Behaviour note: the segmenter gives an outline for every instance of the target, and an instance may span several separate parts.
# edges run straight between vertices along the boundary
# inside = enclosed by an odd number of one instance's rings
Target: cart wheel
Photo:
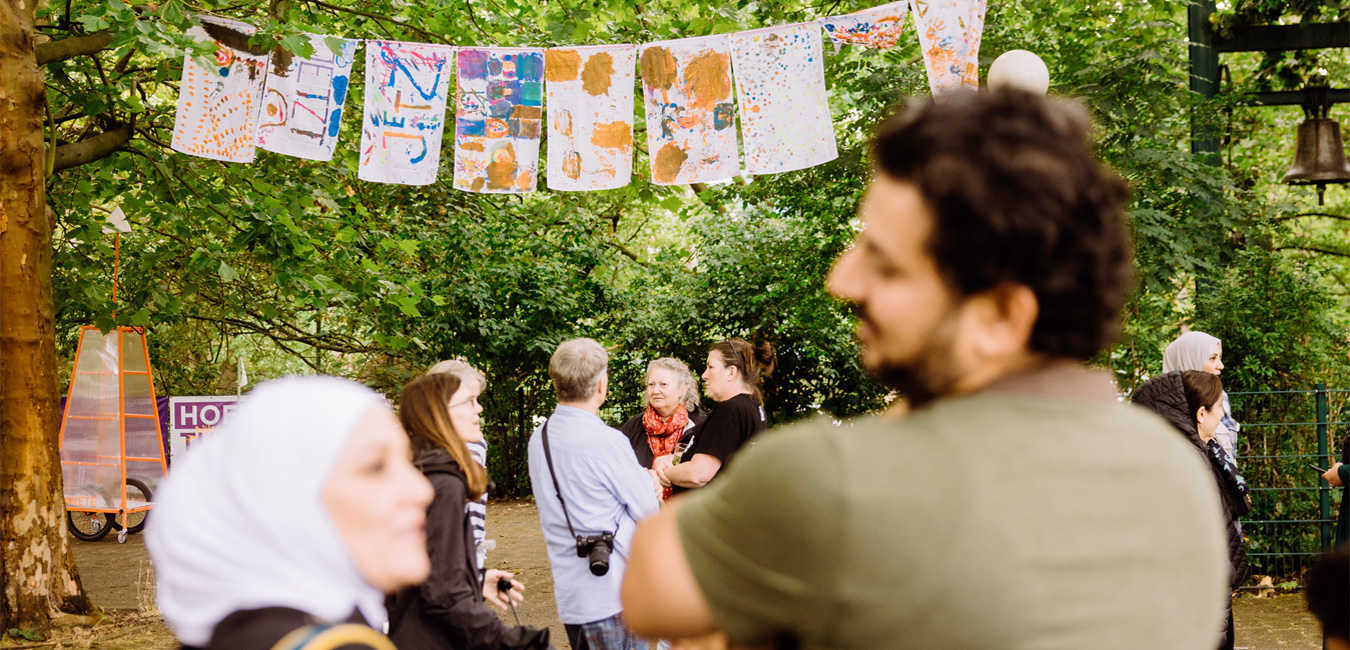
[[[112,530],[110,523],[111,516],[106,513],[96,512],[68,511],[67,516],[68,528],[72,535],[81,541],[94,542],[101,540]]]
[[[125,544],[127,539],[127,530],[121,530],[118,532],[117,539],[119,544]]]
[[[136,499],[148,502],[152,501],[152,492],[145,483],[138,479],[126,478],[128,500]],[[128,531],[133,534],[137,534],[143,531],[148,514],[148,510],[127,514],[126,519],[129,524]],[[122,525],[119,517],[113,516],[110,525],[116,530],[122,530]]]

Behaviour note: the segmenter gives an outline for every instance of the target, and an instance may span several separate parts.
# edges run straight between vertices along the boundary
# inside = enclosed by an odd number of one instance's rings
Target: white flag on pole
[[[107,221],[103,228],[103,233],[110,234],[118,232],[129,233],[131,229],[125,215],[118,205],[112,212],[106,221]]]

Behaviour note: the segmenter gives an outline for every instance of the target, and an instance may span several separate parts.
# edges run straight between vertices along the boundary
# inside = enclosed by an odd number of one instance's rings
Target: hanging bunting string
[[[398,41],[341,39],[335,52],[328,36],[308,35],[315,52],[308,58],[250,53],[228,45],[256,31],[249,25],[212,16],[198,17],[212,29],[194,28],[188,32],[200,41],[216,40],[215,65],[186,54],[172,145],[177,152],[231,162],[252,162],[255,148],[322,162],[333,159],[358,42],[366,46],[366,75],[358,177],[369,182],[423,185],[435,182],[439,170],[446,111],[454,90],[453,186],[458,190],[488,193],[519,193],[537,190],[542,133],[548,132],[547,188],[557,191],[594,191],[623,187],[632,177],[634,71],[641,71],[651,183],[665,185],[717,182],[744,174],[781,173],[820,165],[838,157],[825,86],[821,32],[834,43],[888,49],[898,42],[907,16],[912,12],[932,93],[978,88],[978,53],[988,0],[900,0],[840,16],[724,34],[631,45],[582,45],[545,48],[457,46]]]

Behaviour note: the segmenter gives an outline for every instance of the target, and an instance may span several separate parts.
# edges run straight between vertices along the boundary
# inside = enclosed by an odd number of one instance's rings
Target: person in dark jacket
[[[700,404],[697,384],[688,366],[677,358],[663,357],[650,362],[647,370],[644,394],[646,404],[643,411],[629,418],[620,426],[620,430],[629,438],[639,463],[646,469],[652,469],[654,458],[674,454],[681,438],[707,418],[707,412]],[[670,497],[668,489],[665,497]]]
[[[409,650],[490,650],[550,648],[548,629],[508,626],[484,605],[484,598],[506,608],[509,598],[520,602],[523,586],[509,573],[489,568],[480,583],[472,528],[464,504],[481,496],[488,488],[487,472],[473,460],[465,444],[482,438],[476,392],[455,375],[434,373],[422,376],[407,384],[400,397],[399,416],[410,441],[416,466],[429,478],[435,495],[426,515],[427,550],[432,567],[425,582],[398,592],[389,600],[390,638],[398,648]],[[498,581],[509,580],[512,587],[507,593],[498,592]]]
[[[1339,546],[1350,541],[1350,505],[1346,501],[1346,497],[1350,490],[1345,488],[1350,487],[1350,427],[1347,428],[1340,444],[1341,454],[1341,459],[1327,470],[1323,475],[1324,479],[1333,486],[1343,487],[1335,536],[1335,545]]]
[[[1164,373],[1141,385],[1132,396],[1133,403],[1153,411],[1163,417],[1184,435],[1205,459],[1215,477],[1227,526],[1231,572],[1231,587],[1235,589],[1251,576],[1237,520],[1251,510],[1247,485],[1234,463],[1216,439],[1216,431],[1223,415],[1223,386],[1218,376],[1201,371],[1186,370]],[[1232,611],[1229,607],[1225,635],[1219,648],[1231,650],[1234,646]]]

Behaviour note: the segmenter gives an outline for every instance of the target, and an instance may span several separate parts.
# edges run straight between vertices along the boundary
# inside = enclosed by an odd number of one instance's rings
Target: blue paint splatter
[[[429,152],[429,148],[425,138],[422,138],[421,140],[423,148],[421,154],[411,159],[409,163],[416,164],[422,162],[426,157]]]
[[[469,136],[486,137],[486,121],[481,119],[473,119],[459,118],[457,122],[458,131],[461,136]]]
[[[732,126],[734,119],[734,105],[730,103],[721,103],[716,105],[714,112],[714,128],[717,130],[722,130]]]
[[[514,104],[508,100],[503,99],[492,102],[490,109],[490,113],[493,117],[504,118],[510,117],[514,109]]]
[[[333,96],[335,104],[344,104],[346,95],[348,90],[348,76],[335,76],[332,82]]]

